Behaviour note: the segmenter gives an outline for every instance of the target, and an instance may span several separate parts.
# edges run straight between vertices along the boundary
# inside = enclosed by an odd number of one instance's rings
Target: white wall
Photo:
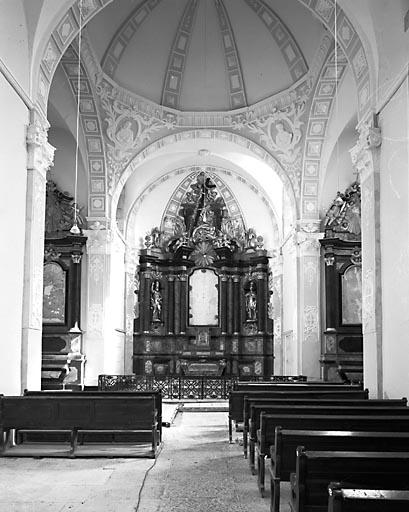
[[[380,114],[379,120],[382,134],[380,184],[381,212],[382,295],[382,314],[383,330],[382,334],[383,352],[383,375],[384,393],[386,397],[394,397],[409,396],[409,340],[408,336],[409,324],[409,170],[409,79],[406,80]]]
[[[20,394],[21,389],[21,352],[22,330],[22,312],[24,265],[25,226],[27,170],[26,137],[26,128],[28,124],[28,110],[19,97],[0,73],[0,103],[2,110],[2,123],[0,123],[0,181],[2,185],[2,198],[0,202],[0,231],[1,235],[0,252],[0,281],[1,285],[0,302],[0,316],[2,332],[0,339],[0,350],[2,354],[0,361],[0,393],[7,394]]]

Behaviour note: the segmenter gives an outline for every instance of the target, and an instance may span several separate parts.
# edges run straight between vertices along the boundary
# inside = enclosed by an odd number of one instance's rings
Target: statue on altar
[[[160,284],[159,280],[155,280],[151,286],[151,298],[152,320],[154,322],[161,322],[162,300],[162,296],[160,290]]]
[[[255,321],[257,318],[257,298],[254,281],[250,281],[249,290],[245,293],[246,316],[246,321]]]

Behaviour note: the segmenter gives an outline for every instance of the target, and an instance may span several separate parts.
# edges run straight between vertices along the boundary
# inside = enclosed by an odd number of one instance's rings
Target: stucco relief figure
[[[246,316],[246,321],[255,321],[257,318],[257,297],[253,280],[252,282],[251,280],[249,290],[245,293]]]
[[[280,122],[278,122],[275,126],[277,131],[275,139],[275,142],[278,148],[284,151],[286,151],[291,148],[290,147],[292,143],[293,134],[285,130],[284,124]]]
[[[132,125],[132,121],[128,120],[123,124],[122,128],[118,129],[118,130],[115,135],[118,142],[123,146],[129,146],[133,144],[135,136]]]
[[[162,296],[160,290],[160,282],[156,279],[151,286],[151,298],[152,320],[154,322],[161,322],[162,300]]]

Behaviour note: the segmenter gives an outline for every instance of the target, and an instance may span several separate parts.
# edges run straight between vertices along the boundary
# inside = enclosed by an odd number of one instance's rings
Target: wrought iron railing
[[[161,390],[163,399],[227,399],[230,391],[234,388],[235,384],[239,381],[239,377],[213,376],[178,376],[156,377],[129,375],[99,375],[98,389],[102,391],[136,391]],[[277,382],[281,382],[302,381],[307,380],[302,376],[271,376],[269,380]],[[262,377],[250,377],[244,380],[257,381],[262,380]]]

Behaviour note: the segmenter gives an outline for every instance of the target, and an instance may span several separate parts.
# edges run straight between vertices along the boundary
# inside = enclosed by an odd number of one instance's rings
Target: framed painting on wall
[[[44,265],[43,288],[43,324],[65,324],[66,320],[66,271],[57,262],[48,262]]]

